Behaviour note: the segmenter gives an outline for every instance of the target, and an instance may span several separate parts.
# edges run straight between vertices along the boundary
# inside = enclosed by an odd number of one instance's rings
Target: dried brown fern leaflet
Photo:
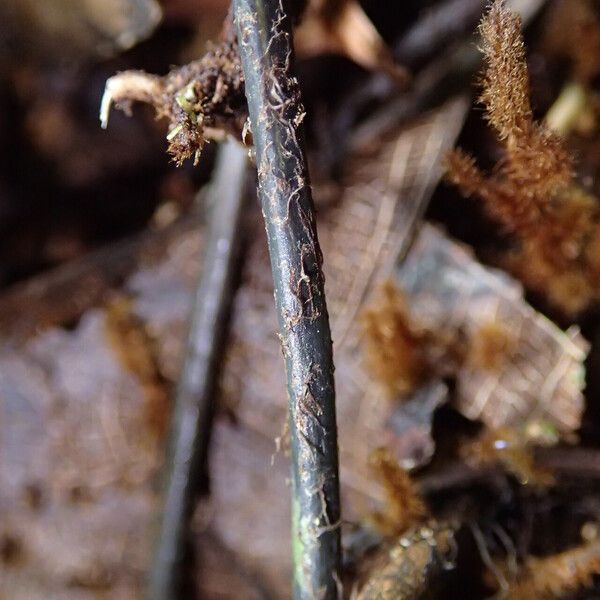
[[[455,331],[441,332],[422,327],[408,313],[405,295],[389,280],[382,286],[377,303],[370,306],[363,314],[363,325],[367,365],[375,380],[381,383],[392,399],[398,401],[413,393],[429,379],[441,376],[457,376],[461,370],[499,376],[520,350],[513,332],[500,321],[491,320],[483,322],[468,335]],[[550,445],[556,443],[558,435],[549,424],[533,420],[526,422],[524,427],[509,426],[487,429],[477,438],[462,444],[461,453],[466,462],[474,467],[499,463],[522,483],[542,486],[551,484],[553,480],[549,472],[535,466],[532,450],[533,444]],[[405,529],[404,518],[414,512],[411,507],[417,507],[408,477],[388,452],[379,449],[371,458],[372,464],[381,476],[389,499],[386,512],[373,514],[373,521],[379,530],[393,531],[396,526]]]
[[[516,341],[510,331],[502,323],[492,320],[483,323],[467,336],[458,330],[440,328],[435,330],[424,326],[410,314],[405,293],[391,280],[381,285],[373,301],[361,314],[363,348],[365,365],[375,381],[381,385],[390,399],[397,400],[405,398],[433,377],[454,376],[459,369],[466,368],[481,371],[500,372],[516,349]]]
[[[337,53],[345,56],[369,70],[380,71],[388,75],[400,85],[405,85],[408,80],[408,72],[395,62],[391,51],[357,0],[310,0],[307,4],[295,37],[295,49],[304,56],[311,56],[323,53]]]

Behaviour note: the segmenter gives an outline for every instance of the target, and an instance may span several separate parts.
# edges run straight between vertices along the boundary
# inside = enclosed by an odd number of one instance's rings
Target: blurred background
[[[542,597],[597,598],[600,555],[595,527],[600,518],[600,404],[597,400],[600,327],[596,302],[572,313],[507,274],[507,233],[443,180],[443,157],[457,144],[473,153],[484,170],[502,160],[502,148],[486,124],[476,85],[481,62],[475,30],[487,3],[481,0],[365,0],[359,3],[387,49],[383,54],[362,46],[351,50],[355,21],[341,32],[318,15],[298,30],[298,71],[306,112],[306,137],[325,266],[335,351],[347,564],[351,574],[362,551],[374,541],[359,526],[372,511],[394,506],[395,487],[373,469],[372,452],[384,444],[398,467],[411,473],[428,506],[418,523],[454,523],[459,551],[439,598],[485,598],[498,591],[511,598],[512,578],[533,557],[552,557],[587,541],[584,574],[567,582],[569,594]],[[156,537],[161,467],[206,232],[218,144],[207,143],[197,164],[175,165],[167,153],[167,128],[151,107],[135,104],[130,115],[113,109],[107,131],[100,128],[98,114],[106,80],[122,70],[137,69],[160,75],[202,56],[219,35],[229,7],[225,0],[0,0],[0,600],[141,598]],[[191,526],[190,595],[205,598],[287,598],[291,575],[285,385],[273,304],[271,277],[253,170],[245,172],[244,250],[238,266],[229,335],[219,368],[218,403],[210,456],[210,485],[199,501]],[[559,126],[576,161],[577,181],[590,196],[599,195],[598,76],[600,72],[600,13],[596,0],[515,0],[509,4],[523,15],[534,117],[542,121],[570,85],[578,86],[577,106],[560,104]],[[429,378],[413,377],[407,356],[414,344],[426,344],[429,362],[444,365]],[[391,387],[379,347],[390,328],[401,342],[389,352],[403,364]],[[381,283],[393,278],[398,289],[381,296]],[[511,355],[497,368],[495,355]],[[511,447],[508,457],[493,449]],[[579,297],[575,285],[565,295]]]

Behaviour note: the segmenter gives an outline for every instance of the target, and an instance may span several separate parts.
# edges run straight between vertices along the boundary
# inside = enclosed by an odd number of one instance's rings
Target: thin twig
[[[534,450],[535,464],[536,468],[548,470],[564,481],[558,482],[563,485],[583,479],[589,483],[600,481],[600,451],[594,448],[584,447],[539,447]],[[418,479],[418,485],[420,490],[424,495],[433,497],[442,493],[483,485],[505,478],[505,473],[500,464],[486,464],[479,466],[470,466],[461,461],[454,461],[444,465],[444,468],[428,473]]]
[[[234,0],[235,17],[258,169],[259,193],[266,225],[274,283],[280,335],[287,373],[291,445],[292,449],[294,598],[335,598],[339,596],[340,520],[338,458],[331,334],[325,299],[322,262],[300,128],[304,113],[300,102],[298,82],[291,72],[292,52],[290,23],[280,2],[269,0]]]
[[[423,11],[423,14],[398,41],[394,46],[394,57],[400,63],[413,69],[427,59],[435,54],[441,47],[473,30],[483,13],[488,2],[487,0],[444,0]]]
[[[185,359],[178,383],[169,450],[165,467],[166,486],[160,532],[149,582],[148,597],[153,600],[161,600],[183,597],[181,593],[187,583],[184,571],[189,523],[197,493],[208,489],[207,462],[211,428],[215,406],[214,402],[220,361],[224,344],[235,270],[238,264],[242,211],[244,203],[244,187],[247,161],[244,149],[231,141],[221,146],[215,179],[210,195],[213,206],[208,228],[208,237],[203,254],[203,266],[196,289]]]

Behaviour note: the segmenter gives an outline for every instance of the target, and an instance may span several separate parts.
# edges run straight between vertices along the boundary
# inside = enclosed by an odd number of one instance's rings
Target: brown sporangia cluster
[[[486,63],[482,84],[481,100],[486,109],[486,116],[504,149],[504,155],[491,174],[485,174],[476,165],[474,158],[460,150],[452,151],[446,159],[447,177],[467,196],[479,197],[487,214],[514,240],[515,244],[504,265],[531,289],[543,294],[549,302],[569,316],[576,316],[599,297],[600,255],[600,216],[597,200],[575,183],[573,161],[562,140],[543,125],[534,121],[529,96],[529,79],[519,17],[508,10],[502,0],[496,0],[480,25],[482,48]]]
[[[137,101],[151,104],[155,109],[158,118],[165,118],[170,122],[167,137],[169,144],[168,150],[178,164],[191,157],[197,162],[204,144],[209,140],[220,139],[227,133],[231,133],[240,139],[247,116],[243,77],[235,32],[229,16],[223,30],[222,41],[212,46],[203,58],[171,71],[165,78],[138,71],[127,71],[110,78],[107,82],[100,115],[103,128],[107,125],[109,111],[112,103],[129,113],[132,102]]]

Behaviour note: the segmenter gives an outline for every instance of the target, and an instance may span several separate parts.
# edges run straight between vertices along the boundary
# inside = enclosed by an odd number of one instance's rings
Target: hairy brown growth
[[[389,450],[381,448],[372,453],[370,460],[371,465],[384,487],[387,500],[384,511],[375,513],[371,518],[377,529],[384,535],[394,537],[400,535],[423,520],[427,516],[428,512],[426,507],[407,471],[400,466]]]
[[[482,40],[482,48],[486,62],[486,69],[483,76],[481,101],[486,105],[489,120],[501,139],[508,139],[511,145],[531,128],[532,114],[529,98],[529,81],[525,58],[525,49],[521,34],[521,17],[506,10],[502,2],[495,2],[486,16],[482,21],[479,28]]]
[[[500,372],[511,359],[516,347],[516,340],[511,332],[503,323],[493,320],[485,322],[467,334],[450,328],[433,330],[411,317],[405,294],[391,280],[382,284],[373,302],[362,314],[362,328],[365,359],[365,365],[371,375],[383,388],[391,400],[399,400],[415,391],[419,386],[433,377],[455,376],[463,368],[478,371]],[[452,157],[459,157],[458,151]]]
[[[600,541],[596,540],[589,543],[573,548],[562,553],[544,558],[530,558],[527,562],[523,572],[516,583],[510,586],[509,597],[515,600],[528,600],[534,598],[540,600],[562,598],[568,593],[591,585],[593,576],[600,573]]]
[[[106,310],[106,336],[123,367],[137,379],[142,388],[145,400],[145,415],[148,426],[151,432],[156,438],[161,439],[165,433],[169,422],[169,416],[170,405],[168,395],[167,383],[159,370],[153,341],[150,337],[143,323],[134,313],[132,303],[127,297],[117,296],[108,303]]]
[[[507,266],[531,288],[545,294],[550,302],[571,316],[579,312],[600,296],[597,282],[600,271],[600,260],[595,250],[600,242],[598,201],[576,185],[572,170],[572,159],[561,140],[551,131],[533,120],[529,96],[529,84],[520,18],[506,9],[502,0],[497,0],[479,26],[486,65],[483,77],[481,101],[485,105],[487,118],[504,148],[504,156],[489,176],[477,167],[474,159],[460,150],[453,151],[446,159],[447,177],[467,195],[482,198],[485,212],[516,240],[516,247],[506,261]]]
[[[422,336],[410,321],[410,317],[405,297],[392,282],[387,282],[382,285],[375,303],[362,314],[362,322],[365,344],[366,366],[376,380],[382,384],[390,397],[394,398],[399,394],[403,394],[413,391],[422,380],[426,370],[426,362],[422,347]]]

